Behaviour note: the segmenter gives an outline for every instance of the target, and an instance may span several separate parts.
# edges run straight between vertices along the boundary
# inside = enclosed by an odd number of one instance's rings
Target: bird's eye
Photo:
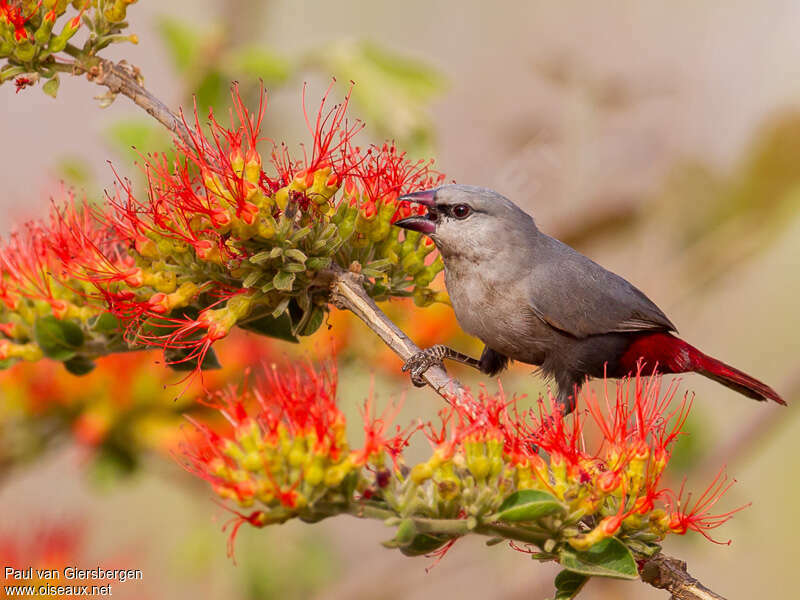
[[[455,218],[459,219],[463,219],[471,214],[472,210],[468,205],[464,204],[458,204],[452,207],[451,213]]]

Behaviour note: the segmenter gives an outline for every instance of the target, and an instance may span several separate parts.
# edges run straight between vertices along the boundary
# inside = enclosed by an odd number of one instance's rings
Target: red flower
[[[57,280],[64,278],[64,272],[59,261],[55,260],[51,251],[49,231],[40,222],[28,222],[22,232],[13,232],[4,246],[0,250],[0,299],[12,310],[16,309],[20,297],[47,302],[51,307],[55,316],[62,319],[68,306],[65,301],[56,297],[53,287]]]
[[[374,205],[384,203],[392,205],[396,210],[391,222],[416,214],[422,214],[425,208],[411,203],[398,203],[397,200],[400,195],[423,189],[435,187],[444,181],[444,175],[432,169],[433,161],[413,161],[408,158],[406,152],[399,152],[395,144],[391,143],[380,147],[374,146],[368,149],[354,171],[354,175],[361,187],[366,203]]]
[[[365,438],[362,448],[352,453],[352,460],[356,466],[366,465],[372,457],[378,457],[382,462],[382,456],[384,452],[388,454],[396,469],[403,450],[409,445],[409,440],[412,435],[423,427],[422,422],[414,422],[403,430],[399,425],[395,426],[394,436],[387,433],[401,408],[401,403],[393,403],[388,405],[381,415],[376,416],[374,411],[373,390],[371,389],[368,397],[360,411],[362,416]]]
[[[15,93],[17,94],[21,91],[30,86],[34,85],[34,81],[30,78],[25,76],[18,76],[14,81],[15,87],[16,89]]]
[[[333,367],[317,372],[310,367],[279,370],[273,366],[265,380],[252,387],[230,388],[212,395],[203,403],[218,409],[230,426],[230,430],[219,433],[191,419],[201,436],[184,444],[183,451],[188,460],[188,469],[208,481],[220,496],[233,499],[243,506],[248,506],[257,499],[270,506],[274,504],[292,510],[300,508],[309,502],[309,496],[322,485],[337,486],[352,466],[347,462],[347,445],[344,427],[344,417],[336,405],[336,373]],[[328,472],[339,468],[341,477]]]
[[[716,514],[711,513],[714,506],[737,480],[728,481],[723,468],[696,501],[692,504],[692,496],[689,492],[684,499],[684,491],[685,479],[676,497],[672,492],[668,492],[668,514],[666,518],[667,527],[674,533],[684,534],[689,530],[696,531],[712,542],[730,544],[730,539],[726,542],[720,542],[712,538],[707,532],[727,522],[734,514],[752,505],[748,503],[726,513]]]
[[[17,42],[26,39],[30,37],[25,27],[26,23],[36,14],[41,4],[41,0],[26,17],[22,13],[22,3],[18,1],[0,0],[0,17],[4,18],[14,30],[14,35]]]

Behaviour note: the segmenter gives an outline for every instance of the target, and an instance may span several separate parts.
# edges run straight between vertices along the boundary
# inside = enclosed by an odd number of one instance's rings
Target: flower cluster
[[[272,370],[269,386],[221,395],[216,401],[232,428],[224,433],[195,422],[203,441],[184,448],[192,471],[209,481],[217,494],[244,507],[257,507],[249,516],[238,513],[239,522],[262,526],[297,516],[310,521],[345,512],[358,516],[375,516],[398,524],[397,535],[387,544],[413,556],[449,547],[457,538],[472,532],[538,546],[537,558],[575,565],[588,552],[620,544],[635,575],[634,556],[647,557],[658,551],[658,544],[668,533],[707,532],[725,522],[735,511],[716,516],[711,509],[730,486],[719,476],[694,504],[662,485],[663,473],[691,405],[686,398],[676,403],[674,383],[662,395],[660,377],[636,376],[620,383],[615,395],[605,388],[602,400],[587,391],[576,414],[566,417],[550,402],[540,399],[534,408],[522,410],[501,391],[493,396],[483,390],[475,397],[467,395],[440,414],[441,424],[414,427],[388,435],[391,417],[364,410],[366,439],[361,450],[347,447],[344,418],[336,407],[334,374],[330,372]],[[429,459],[408,468],[401,454],[412,432],[422,429],[434,449]]]
[[[193,398],[203,390],[199,379],[187,386],[176,381],[181,376],[162,366],[158,352],[115,353],[97,360],[97,368],[84,377],[76,378],[52,361],[23,364],[0,374],[0,466],[12,467],[37,458],[57,440],[73,440],[81,446],[95,465],[102,468],[104,473],[127,473],[140,464],[142,456],[149,453],[166,455],[175,450],[183,438],[180,428],[184,414],[213,421],[217,414],[206,406],[194,402]],[[207,373],[202,384],[215,390],[272,355],[274,343],[267,338],[242,332],[223,341],[226,360],[221,368]]]
[[[82,363],[99,355],[132,347],[161,347],[172,365],[189,370],[215,362],[208,350],[237,325],[269,336],[292,340],[316,331],[328,311],[330,268],[359,269],[371,297],[412,296],[420,306],[439,298],[429,284],[443,266],[429,241],[391,226],[393,221],[413,210],[397,202],[400,194],[436,185],[442,178],[426,161],[412,161],[392,145],[363,149],[353,145],[353,137],[362,127],[345,121],[346,102],[327,111],[324,98],[314,122],[309,122],[314,145],[300,160],[292,160],[286,146],[274,146],[267,162],[259,151],[265,96],[257,112],[250,114],[234,91],[233,126],[225,127],[211,113],[209,133],[204,132],[198,114],[190,138],[175,140],[175,161],[158,154],[144,157],[149,192],[137,196],[129,182],[120,179],[105,208],[70,202],[52,207],[50,222],[29,224],[0,249],[0,358],[34,360],[41,356]]]
[[[284,521],[295,516],[312,518],[329,505],[348,504],[358,484],[358,471],[375,452],[380,453],[389,442],[378,432],[372,438],[371,450],[351,451],[346,438],[345,420],[336,403],[336,373],[332,368],[318,372],[309,367],[281,372],[275,366],[256,387],[230,388],[212,395],[205,402],[217,407],[230,425],[228,432],[220,433],[190,418],[200,436],[196,436],[183,447],[190,470],[208,481],[221,498],[235,501],[241,507],[251,507],[257,502],[260,508],[249,521],[259,525]]]
[[[71,201],[60,208],[53,208],[50,221],[26,223],[23,230],[13,233],[0,250],[0,362],[5,368],[18,360],[35,361],[44,355],[65,362],[67,368],[79,373],[91,368],[90,358],[115,347],[121,348],[115,334],[118,324],[101,302],[92,302],[90,293],[95,288],[90,282],[74,276],[67,267],[75,257],[85,253],[87,246],[100,249],[110,256],[116,251],[106,231],[89,217],[91,213],[85,205],[81,211]],[[118,254],[115,260],[124,261]]]
[[[65,51],[73,55],[80,50],[68,44],[84,22],[89,25],[90,35],[85,48],[93,53],[115,42],[126,41],[137,42],[136,36],[124,36],[119,33],[124,29],[128,4],[133,4],[137,0],[0,0],[0,59],[6,59],[6,64],[0,71],[0,84],[15,79],[18,91],[42,78],[48,79],[42,88],[48,95],[56,96],[59,84],[58,73],[63,64],[56,59],[56,55]],[[59,26],[58,21],[65,19]]]

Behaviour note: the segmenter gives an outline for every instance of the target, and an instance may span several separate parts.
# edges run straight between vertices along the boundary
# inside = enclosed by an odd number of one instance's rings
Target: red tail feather
[[[654,333],[639,337],[631,344],[620,359],[619,364],[623,369],[632,370],[640,359],[651,365],[658,364],[659,371],[666,373],[696,372],[720,383],[750,398],[761,401],[772,400],[781,405],[787,404],[771,387],[739,370],[709,356],[682,340],[668,333]]]

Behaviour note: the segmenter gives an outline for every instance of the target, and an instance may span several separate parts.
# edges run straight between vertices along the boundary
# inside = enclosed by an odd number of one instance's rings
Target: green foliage
[[[44,83],[42,87],[42,91],[53,98],[57,97],[60,81],[58,75],[54,75],[53,77]]]
[[[75,322],[68,320],[60,320],[51,315],[37,318],[34,327],[34,337],[45,356],[60,361],[67,361],[74,358],[83,345],[84,341],[84,335],[80,326]]]
[[[656,198],[659,205],[670,211],[666,214],[673,219],[687,270],[700,285],[705,285],[730,272],[731,268],[768,247],[793,220],[790,216],[795,214],[800,203],[800,112],[795,111],[783,115],[766,124],[758,133],[734,169],[727,173],[719,172],[701,161],[692,161],[678,167],[671,176],[663,193]]]
[[[105,137],[114,149],[125,157],[127,162],[134,162],[140,158],[139,152],[165,152],[169,151],[171,144],[170,138],[163,128],[153,125],[152,119],[138,118],[123,119],[114,123],[105,130]]]
[[[567,508],[554,496],[547,492],[539,490],[520,490],[507,497],[497,511],[497,518],[502,521],[511,522],[534,521],[542,517],[558,513],[564,514]]]
[[[223,60],[225,71],[240,74],[248,79],[260,79],[265,85],[272,87],[285,83],[289,78],[295,68],[287,58],[283,57],[261,45],[249,45],[244,47],[233,49]]]
[[[157,30],[179,74],[185,73],[198,59],[202,54],[204,47],[208,45],[210,38],[215,38],[219,36],[194,25],[188,25],[182,20],[166,17],[158,19]]]
[[[279,317],[275,317],[268,315],[251,321],[247,321],[238,325],[243,329],[269,337],[291,342],[297,343],[298,339],[293,333],[292,319],[289,310],[282,313]]]
[[[570,600],[575,598],[589,580],[588,576],[567,570],[563,570],[556,576],[555,580],[556,594],[553,600]]]
[[[586,551],[577,551],[569,547],[562,547],[559,553],[559,562],[567,571],[588,576],[597,576],[624,579],[636,579],[638,575],[638,568],[632,553],[625,544],[618,539],[612,537],[603,540],[595,544]]]
[[[76,356],[64,362],[64,366],[71,374],[79,376],[86,375],[95,369],[96,365],[91,359],[80,356]]]
[[[429,104],[445,89],[445,78],[424,62],[391,52],[375,43],[364,40],[336,40],[311,51],[304,57],[292,60],[261,43],[243,43],[239,40],[229,39],[220,30],[208,27],[189,26],[176,19],[164,18],[159,21],[159,33],[177,71],[184,78],[202,110],[210,108],[220,111],[226,106],[230,81],[252,82],[260,79],[271,90],[288,82],[293,75],[309,70],[320,73],[325,77],[335,76],[343,87],[348,87],[350,81],[356,82],[352,95],[360,111],[381,136],[394,139],[413,153],[428,153],[432,145],[432,126],[427,112]]]
[[[287,525],[279,531],[261,532],[245,537],[252,532],[245,533],[241,540],[237,540],[237,552],[239,584],[242,589],[240,597],[255,600],[274,598],[305,598],[323,595],[324,586],[337,578],[338,557],[333,551],[330,544],[312,528],[292,528]]]
[[[353,97],[372,125],[386,136],[396,139],[413,152],[424,152],[430,149],[432,142],[431,127],[427,111],[430,102],[445,89],[444,77],[425,63],[391,52],[369,41],[339,40],[328,44],[310,54],[309,63],[331,72],[342,81],[354,81]]]
[[[91,184],[92,177],[89,164],[84,158],[74,155],[68,155],[61,158],[55,168],[57,174],[68,183],[75,185],[84,187]]]
[[[106,312],[98,315],[89,320],[89,326],[94,332],[106,334],[119,331],[121,326],[118,318],[111,313]]]
[[[164,355],[165,361],[168,367],[175,371],[182,372],[192,372],[197,370],[199,361],[198,357],[188,358],[192,350],[171,348],[164,351]],[[214,349],[208,348],[199,367],[203,371],[221,369],[221,364]]]
[[[77,75],[90,70],[99,64],[98,54],[113,43],[137,42],[136,36],[123,34],[128,25],[125,20],[128,5],[137,0],[117,0],[112,4],[104,2],[68,2],[64,0],[43,2],[19,1],[10,3],[4,1],[0,23],[0,84],[15,80],[24,88],[44,79],[42,91],[55,99],[60,83],[58,72],[69,72]],[[79,31],[84,34],[82,46],[77,45],[74,38]],[[113,93],[108,98],[113,99]]]

